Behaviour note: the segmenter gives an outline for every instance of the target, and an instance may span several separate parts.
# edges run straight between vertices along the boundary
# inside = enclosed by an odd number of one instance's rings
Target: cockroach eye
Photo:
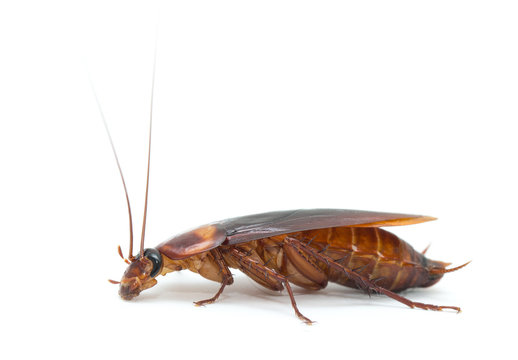
[[[153,268],[150,274],[150,277],[154,277],[157,276],[160,271],[162,267],[162,257],[159,251],[153,248],[149,248],[144,250],[144,256],[148,259],[153,263]]]

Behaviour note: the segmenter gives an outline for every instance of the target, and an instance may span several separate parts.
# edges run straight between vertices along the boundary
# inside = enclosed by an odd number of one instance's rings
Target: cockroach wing
[[[156,247],[161,253],[174,260],[183,259],[215,248],[221,245],[231,245],[261,239],[267,237],[314,229],[349,226],[374,227],[386,226],[407,225],[433,220],[435,219],[427,216],[339,209],[311,209],[309,210],[296,210],[271,212],[228,219],[213,223],[173,237],[160,244]]]
[[[407,225],[433,220],[436,218],[426,216],[392,213],[375,212],[355,210],[335,209],[304,209],[298,210],[271,212],[234,218],[215,223],[226,230],[227,238],[223,245],[231,245],[255,240],[271,236],[279,235],[301,231],[334,227],[353,226],[360,227],[373,227]]]
[[[174,260],[183,259],[215,248],[222,244],[226,239],[226,229],[217,224],[209,224],[193,230],[173,237],[160,244],[155,248],[161,252],[161,253]]]

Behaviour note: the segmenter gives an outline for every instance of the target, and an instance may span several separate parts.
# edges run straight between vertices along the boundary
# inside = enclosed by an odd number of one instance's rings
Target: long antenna
[[[101,117],[109,139],[110,143],[116,162],[122,181],[126,199],[128,210],[129,220],[130,240],[129,251],[129,255],[128,259],[133,261],[133,254],[132,256],[133,248],[133,226],[131,208],[127,188],[123,174],[117,154],[115,148],[104,114],[99,100],[92,81],[89,75],[89,80]]]
[[[145,199],[145,204],[143,218],[142,231],[140,247],[140,253],[142,257],[144,253],[144,244],[147,215],[148,196],[149,184],[150,165],[151,149],[152,124],[153,112],[154,89],[155,85],[156,61],[157,55],[158,31],[158,21],[157,23],[157,30],[155,38],[155,42],[154,57],[152,79],[151,97],[150,104],[150,115],[149,128],[148,151],[147,178],[146,186]]]

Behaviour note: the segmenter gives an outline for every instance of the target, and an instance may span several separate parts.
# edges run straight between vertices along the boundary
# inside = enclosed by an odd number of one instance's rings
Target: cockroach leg
[[[339,271],[343,272],[353,281],[362,288],[384,294],[406,305],[411,308],[420,308],[426,310],[440,311],[444,309],[450,309],[454,310],[458,313],[462,310],[458,307],[452,306],[440,306],[412,301],[391,291],[379,286],[374,282],[350,269],[349,269],[338,263],[328,256],[324,254],[320,254],[314,249],[301,242],[294,238],[286,237],[284,240],[284,245],[292,247],[298,251],[306,252],[308,255],[313,256],[319,260],[328,263],[330,267],[332,267]]]
[[[226,280],[225,282],[222,283],[220,288],[218,291],[212,298],[204,300],[194,302],[195,306],[205,306],[203,305],[214,303],[219,297],[223,291],[227,284]]]
[[[230,249],[230,255],[236,259],[238,263],[242,264],[246,268],[253,272],[254,276],[255,276],[269,282],[269,280],[274,279],[281,283],[287,291],[289,295],[292,306],[298,318],[308,325],[311,325],[313,322],[302,314],[298,309],[294,296],[293,292],[289,283],[288,278],[280,274],[249,257],[248,257],[244,251],[237,248]]]
[[[372,283],[373,282],[376,286],[378,282],[382,280],[384,280],[387,278],[385,277],[381,276],[383,277],[374,278],[376,279],[371,279]]]
[[[365,265],[360,266],[351,270],[354,272],[359,274],[370,264],[365,264]]]
[[[273,259],[273,257],[270,257],[264,264],[264,266],[267,266]]]
[[[309,246],[311,243],[316,237],[315,235],[314,237],[313,237],[308,241],[307,245]]]
[[[327,244],[324,248],[318,251],[318,253],[325,253],[328,249],[330,246],[330,244]]]
[[[229,269],[225,263],[219,250],[217,249],[213,249],[210,251],[219,267],[220,268],[219,273],[222,273],[223,278],[220,289],[218,291],[212,298],[204,300],[194,302],[195,306],[202,306],[213,303],[217,300],[227,285],[231,285],[233,282],[233,278],[231,273]]]
[[[339,263],[345,260],[346,259],[350,258],[351,254],[349,253],[344,256],[340,258],[335,260],[335,262]]]
[[[312,325],[314,321],[312,321],[300,313],[300,312],[297,307],[293,293],[290,284],[289,286],[289,281],[285,278],[282,280],[287,291],[290,297],[291,302],[293,307],[296,314],[299,318],[300,319],[308,325]]]

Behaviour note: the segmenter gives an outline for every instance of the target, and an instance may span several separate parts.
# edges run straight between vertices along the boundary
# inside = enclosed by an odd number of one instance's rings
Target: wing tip
[[[430,216],[418,215],[414,215],[416,216],[410,216],[410,217],[391,220],[387,221],[391,223],[393,222],[392,226],[405,225],[410,225],[422,223],[437,220],[437,218]]]
[[[364,224],[356,225],[354,226],[365,227],[367,226],[372,227],[396,226],[412,225],[430,221],[438,220],[437,218],[429,216],[417,215],[407,215],[398,218],[383,220]]]
[[[420,216],[418,217],[422,220],[419,222],[425,222],[438,220],[438,218],[430,216]]]

